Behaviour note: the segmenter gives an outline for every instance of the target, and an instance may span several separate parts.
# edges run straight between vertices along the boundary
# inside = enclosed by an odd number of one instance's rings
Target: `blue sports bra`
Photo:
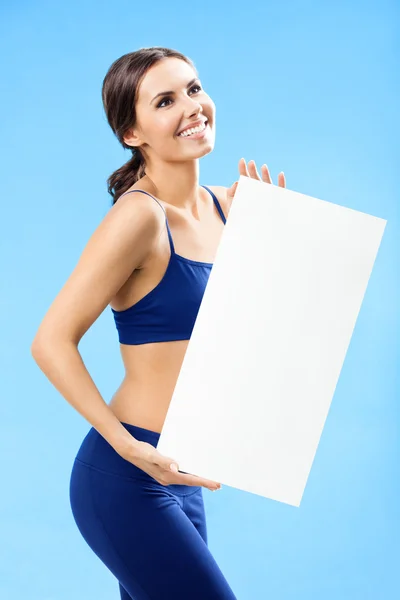
[[[132,306],[122,311],[114,310],[111,306],[120,343],[132,345],[190,339],[213,264],[188,259],[176,254],[165,210],[159,201],[148,193],[142,190],[130,190],[126,194],[140,191],[152,197],[161,207],[165,214],[171,253],[167,268],[160,282],[148,293]],[[207,186],[203,186],[210,194],[225,225],[226,220],[218,200],[213,192]]]

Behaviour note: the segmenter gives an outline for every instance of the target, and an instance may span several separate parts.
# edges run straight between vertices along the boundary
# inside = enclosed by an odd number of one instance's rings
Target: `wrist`
[[[141,442],[135,438],[127,431],[127,434],[120,438],[115,448],[118,454],[126,460],[131,460],[139,457],[140,453],[140,446]]]

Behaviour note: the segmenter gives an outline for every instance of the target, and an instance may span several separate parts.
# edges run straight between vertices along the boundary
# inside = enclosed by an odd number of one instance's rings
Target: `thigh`
[[[182,497],[182,509],[186,515],[193,524],[207,545],[208,539],[206,517],[203,496],[203,490],[200,486],[196,491]]]
[[[120,582],[122,600],[155,600],[236,600],[235,596],[198,530],[183,510],[183,499],[168,491],[168,487],[113,475],[75,461],[70,484],[71,506],[76,523],[86,542]]]

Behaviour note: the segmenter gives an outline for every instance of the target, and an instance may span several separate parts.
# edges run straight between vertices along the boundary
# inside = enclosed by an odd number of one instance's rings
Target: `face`
[[[209,153],[213,150],[215,135],[215,104],[202,88],[201,82],[193,68],[183,60],[175,58],[167,58],[161,60],[148,70],[140,85],[137,96],[136,109],[137,121],[135,127],[124,139],[127,144],[141,147],[147,162],[158,158],[169,162],[196,159]],[[196,125],[200,120],[201,124],[199,132],[184,136],[178,134],[189,126]]]

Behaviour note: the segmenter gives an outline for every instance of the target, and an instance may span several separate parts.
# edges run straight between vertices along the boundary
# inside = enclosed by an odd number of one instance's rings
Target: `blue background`
[[[240,600],[393,599],[399,590],[395,569],[399,561],[399,434],[400,300],[399,255],[400,223],[396,174],[399,88],[398,61],[399,4],[388,1],[226,3],[222,2],[131,2],[125,1],[9,2],[0,5],[2,210],[0,223],[1,311],[1,399],[0,596],[6,600],[109,600],[118,597],[117,581],[81,538],[69,508],[68,487],[73,458],[90,425],[58,393],[31,359],[30,346],[41,319],[73,269],[87,241],[112,204],[104,181],[131,156],[119,145],[107,123],[101,103],[101,85],[107,69],[116,58],[143,46],[172,46],[193,59],[205,88],[217,105],[216,149],[201,161],[201,184],[230,186],[238,177],[237,164],[241,157],[267,163],[275,184],[279,170],[286,172],[287,188],[388,219],[385,231],[300,508],[292,507],[225,486],[215,494],[204,489],[211,551]],[[83,338],[80,347],[85,364],[107,402],[124,376],[111,312],[107,309]]]

